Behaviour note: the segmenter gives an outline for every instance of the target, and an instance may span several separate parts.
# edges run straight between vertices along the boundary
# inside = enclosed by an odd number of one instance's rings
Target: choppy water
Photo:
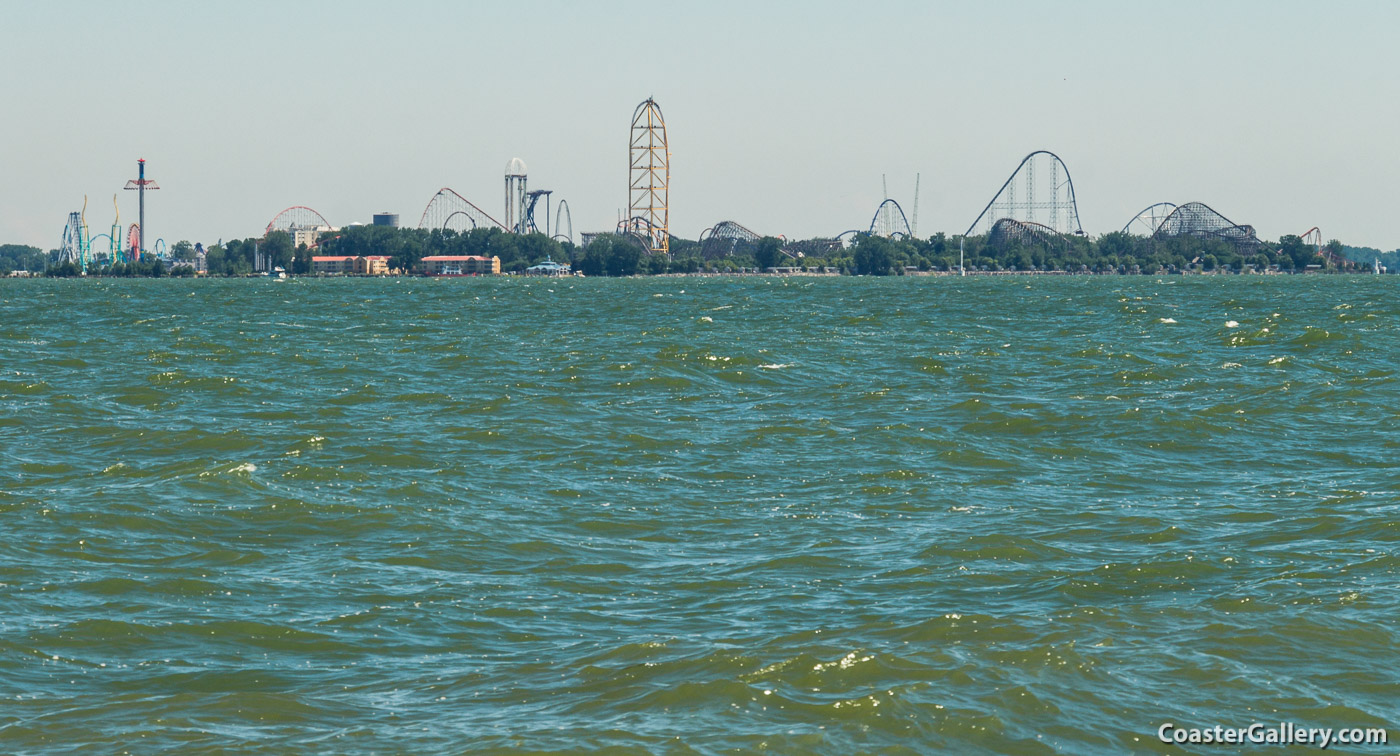
[[[1399,725],[1400,494],[1396,471],[1400,279],[1385,277],[1114,278],[191,281],[0,281],[0,752],[547,752],[616,748],[618,753],[1162,752],[1155,727],[1288,721],[1326,727]]]

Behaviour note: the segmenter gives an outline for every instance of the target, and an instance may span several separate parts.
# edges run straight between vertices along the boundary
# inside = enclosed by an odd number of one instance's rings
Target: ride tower
[[[629,150],[629,183],[628,214],[624,222],[626,231],[637,235],[645,241],[650,252],[669,255],[669,152],[664,118],[659,105],[651,97],[636,107],[630,131]]]
[[[520,234],[527,233],[528,215],[527,167],[524,161],[519,158],[512,158],[508,163],[505,170],[505,226],[509,231]]]
[[[144,194],[147,189],[156,190],[160,188],[154,180],[145,179],[145,159],[138,159],[138,180],[129,180],[124,188],[128,190],[134,190],[138,192],[138,221],[136,225],[138,232],[136,254],[136,260],[145,251],[144,242],[144,233],[146,226],[144,219]]]

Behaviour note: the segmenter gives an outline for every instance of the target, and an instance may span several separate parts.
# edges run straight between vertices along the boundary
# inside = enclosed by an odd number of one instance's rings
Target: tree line
[[[1081,236],[1045,236],[995,243],[987,236],[950,237],[940,233],[927,238],[888,238],[858,233],[847,246],[831,240],[807,240],[793,244],[771,236],[737,245],[732,254],[716,259],[705,259],[700,242],[672,237],[670,257],[650,254],[638,238],[614,234],[597,235],[584,247],[538,234],[511,234],[495,228],[460,232],[450,229],[420,229],[365,225],[324,233],[316,248],[294,247],[287,232],[223,241],[206,249],[208,275],[233,276],[253,274],[257,255],[295,275],[314,272],[312,256],[388,256],[390,269],[414,272],[424,257],[439,255],[500,257],[503,272],[519,272],[547,260],[569,263],[587,276],[623,276],[680,273],[753,271],[784,267],[862,275],[897,275],[912,271],[957,271],[962,246],[962,263],[969,271],[1105,273],[1150,273],[1186,271],[1297,271],[1313,266],[1326,269],[1333,263],[1296,235],[1283,236],[1279,241],[1242,245],[1214,236],[1181,236],[1159,240],[1115,231],[1096,238]],[[80,275],[77,265],[54,263],[55,250],[46,255],[32,246],[0,245],[0,270],[47,270],[49,275]],[[191,269],[151,260],[88,269],[88,275],[129,276],[191,275]],[[172,260],[193,260],[194,245],[182,240],[171,247]],[[1340,256],[1354,251],[1334,239],[1323,248]]]
[[[1220,237],[1188,235],[1159,239],[1115,232],[1094,239],[1083,236],[1051,236],[992,244],[988,236],[950,237],[940,233],[926,239],[890,239],[874,236],[858,236],[850,248],[825,260],[813,259],[805,262],[809,265],[826,263],[845,271],[868,275],[891,275],[914,269],[922,271],[954,271],[959,269],[959,246],[963,247],[961,265],[972,271],[1103,273],[1150,273],[1187,271],[1302,271],[1310,266],[1333,267],[1329,260],[1295,234],[1282,237],[1279,241],[1238,244]],[[1333,239],[1323,249],[1340,256],[1342,243]]]
[[[5,244],[0,246],[0,276],[7,276],[14,271],[42,272],[45,268],[47,263],[47,255],[39,248],[25,245]]]

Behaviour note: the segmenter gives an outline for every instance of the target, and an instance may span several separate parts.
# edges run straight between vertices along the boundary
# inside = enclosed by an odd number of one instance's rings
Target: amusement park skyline
[[[1386,2],[1240,2],[1184,2],[1171,10],[1109,2],[1016,3],[720,3],[656,10],[642,3],[405,3],[391,13],[365,2],[119,3],[14,4],[6,8],[11,35],[0,55],[12,107],[1,128],[8,180],[0,191],[0,241],[56,249],[68,214],[87,204],[87,223],[106,231],[117,195],[123,225],[137,218],[135,192],[121,192],[141,157],[163,190],[147,199],[148,248],[156,238],[204,242],[259,235],[276,213],[295,204],[315,208],[334,225],[362,222],[385,210],[414,226],[439,188],[450,187],[498,219],[503,214],[503,170],[513,157],[528,164],[530,186],[568,201],[574,233],[612,229],[627,205],[627,131],[636,104],[652,96],[664,110],[671,154],[670,230],[687,239],[726,219],[763,234],[809,239],[865,227],[888,191],[924,235],[966,231],[1026,154],[1052,150],[1072,175],[1084,232],[1096,235],[1120,229],[1154,202],[1203,202],[1268,239],[1320,227],[1325,237],[1387,250],[1400,246],[1389,220],[1393,176],[1400,172],[1400,99],[1393,96],[1400,56],[1392,42],[1400,7]],[[74,40],[120,39],[133,50],[114,61],[108,44],[72,44]],[[637,39],[652,58],[639,65]]]

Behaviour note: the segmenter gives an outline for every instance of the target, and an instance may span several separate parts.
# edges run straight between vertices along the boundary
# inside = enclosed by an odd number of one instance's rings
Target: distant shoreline
[[[768,272],[716,272],[670,273],[632,276],[633,278],[684,277],[813,277],[825,278],[846,277],[881,278],[916,277],[996,277],[1019,276],[1089,277],[1130,277],[1159,276],[1210,277],[1214,276],[1229,277],[1249,276],[1260,277],[1295,276],[1370,276],[1390,274],[1377,274],[1371,271],[1344,271],[1336,270],[1293,272],[1218,271],[1202,272],[1191,271],[1122,272],[1020,271],[969,271],[964,274],[957,271],[907,271],[903,273],[881,276],[797,271],[772,273]]]
[[[160,278],[184,280],[304,280],[423,279],[429,280],[466,278],[495,279],[569,280],[581,278],[629,278],[634,279],[657,278],[880,278],[892,279],[903,277],[1036,277],[1131,277],[1168,276],[1189,278],[1196,277],[1271,277],[1322,276],[1367,277],[1392,275],[1368,271],[1346,271],[1330,269],[1299,272],[1215,271],[1097,272],[1043,271],[968,271],[964,274],[954,271],[909,271],[888,275],[863,275],[835,272],[799,271],[765,272],[750,271],[700,272],[685,272],[650,274],[636,274],[628,276],[539,276],[514,273],[491,275],[453,276],[399,275],[291,275],[284,279],[254,274],[229,276],[64,276],[47,276],[43,274],[20,275],[18,271],[0,280],[156,280]]]

